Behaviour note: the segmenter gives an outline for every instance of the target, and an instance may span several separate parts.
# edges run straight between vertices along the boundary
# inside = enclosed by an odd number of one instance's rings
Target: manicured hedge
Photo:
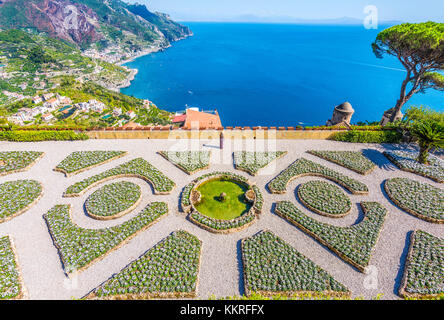
[[[162,194],[168,194],[175,188],[175,183],[156,168],[142,158],[138,158],[119,166],[83,180],[70,186],[66,191],[64,195],[66,197],[73,197],[78,196],[93,186],[106,180],[121,177],[138,177],[147,181],[152,184],[155,193]]]
[[[123,151],[78,151],[72,153],[62,161],[56,166],[55,171],[59,171],[64,173],[67,175],[72,175],[78,173],[96,166],[126,155],[127,153]]]
[[[276,213],[314,238],[337,254],[341,258],[363,272],[368,265],[370,260],[372,251],[376,244],[386,216],[387,211],[381,204],[374,202],[362,202],[361,206],[365,214],[364,220],[357,224],[349,227],[340,227],[320,222],[302,213],[293,203],[287,201],[277,202],[275,210]]]
[[[285,193],[288,183],[297,178],[303,176],[320,176],[331,180],[341,185],[354,194],[368,194],[368,189],[365,184],[348,177],[340,173],[314,162],[303,158],[297,160],[270,182],[268,186],[272,193]]]
[[[22,283],[18,265],[17,264],[16,257],[13,246],[12,242],[9,236],[5,236],[0,238],[0,300],[11,299],[16,299],[20,298],[23,294],[24,289]]]
[[[436,237],[423,231],[418,230],[412,233],[410,248],[406,263],[404,274],[403,282],[400,288],[400,295],[407,298],[430,298],[443,296],[444,292],[444,239]]]
[[[0,153],[0,176],[8,174],[27,170],[31,166],[40,158],[43,156],[43,152],[25,151],[4,151]]]
[[[154,247],[148,251],[117,274],[112,277],[99,287],[92,292],[87,298],[109,299],[148,298],[156,298],[195,297],[197,289],[199,268],[200,264],[201,244],[200,240],[193,235],[185,231],[176,231]]]
[[[377,165],[363,155],[362,152],[344,151],[321,151],[311,150],[307,152],[321,158],[337,164],[363,175],[370,173]]]
[[[0,131],[0,141],[28,142],[49,141],[67,141],[84,140],[88,140],[89,138],[86,134],[82,133],[77,133],[74,131],[24,131]]]
[[[322,181],[310,181],[298,187],[298,196],[303,204],[308,208],[322,215],[333,217],[342,217],[348,214],[351,209],[351,202],[348,196],[338,187],[332,184]]]
[[[11,181],[0,184],[0,223],[5,222],[27,210],[31,205],[37,201],[42,194],[42,187],[40,183],[33,180],[20,180],[16,181]]]
[[[85,229],[78,226],[73,223],[70,216],[70,205],[58,205],[54,207],[44,216],[55,245],[59,252],[66,273],[71,273],[77,270],[81,271],[111,251],[116,249],[128,241],[139,232],[145,230],[168,212],[168,207],[166,203],[157,202],[149,205],[140,213],[135,217],[119,225],[113,227],[102,229]]]
[[[383,154],[399,168],[404,171],[411,172],[431,179],[435,181],[440,183],[444,182],[444,161],[433,155],[429,155],[429,165],[422,164],[417,161],[419,154],[418,152],[394,151],[388,151]]]
[[[124,181],[106,185],[89,196],[85,203],[85,207],[89,215],[100,217],[112,217],[121,214],[137,204],[137,203],[141,197],[141,187],[131,182]]]
[[[402,138],[402,134],[394,130],[372,131],[367,131],[349,130],[351,131],[338,132],[333,134],[330,140],[345,142],[362,143],[400,143]]]
[[[159,154],[185,172],[190,175],[195,173],[198,171],[208,168],[210,164],[210,160],[211,152],[207,151],[192,151],[176,152],[160,151]]]
[[[431,185],[404,178],[393,178],[385,181],[385,189],[389,198],[398,206],[402,209],[424,220],[436,223],[444,223],[444,191]]]
[[[244,267],[244,278],[247,295],[251,295],[252,292],[268,295],[279,293],[291,294],[298,293],[307,293],[328,294],[342,296],[349,296],[350,292],[345,286],[338,282],[325,271],[285,242],[270,232],[266,231],[255,235],[242,241],[242,252]]]
[[[280,158],[287,154],[287,152],[280,151],[274,152],[253,152],[242,151],[238,152],[233,152],[234,162],[236,169],[244,171],[254,176],[258,174],[261,169],[265,167],[271,163],[275,160]]]

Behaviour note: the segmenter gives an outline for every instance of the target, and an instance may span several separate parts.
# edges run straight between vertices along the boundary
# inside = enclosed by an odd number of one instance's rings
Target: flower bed
[[[175,183],[160,171],[145,160],[141,158],[138,158],[121,165],[117,167],[91,177],[85,179],[69,187],[64,194],[64,197],[76,197],[81,195],[88,190],[93,187],[108,180],[115,179],[122,177],[135,177],[140,178],[152,184],[155,194],[169,194],[175,188]]]
[[[42,158],[44,154],[43,152],[23,151],[11,151],[7,152],[0,152],[0,176],[3,176],[9,174],[26,171],[35,164],[38,160]]]
[[[402,297],[409,298],[433,298],[444,294],[444,239],[436,237],[423,231],[418,230],[412,233],[410,247],[403,278],[399,293]]]
[[[133,183],[124,181],[107,185],[93,193],[87,200],[85,204],[85,208],[88,214],[94,218],[101,220],[114,219],[121,217],[136,207],[140,201],[142,195],[140,187]]]
[[[210,162],[211,152],[207,151],[194,151],[174,152],[160,151],[159,154],[179,168],[188,174],[191,175],[199,171],[209,168]]]
[[[106,299],[139,299],[162,298],[192,298],[196,296],[197,290],[201,250],[201,241],[193,235],[185,231],[176,231],[165,239],[111,278],[87,296],[87,298]]]
[[[251,175],[256,176],[260,170],[268,165],[275,160],[279,159],[287,154],[287,152],[280,151],[274,152],[252,152],[243,151],[239,152],[234,152],[233,154],[234,158],[234,162],[236,169],[247,172]]]
[[[181,205],[182,209],[185,213],[189,213],[189,218],[193,223],[210,232],[215,233],[225,234],[237,232],[246,228],[253,224],[260,213],[263,205],[263,197],[258,187],[250,185],[247,179],[242,176],[228,172],[216,172],[204,175],[195,180],[184,188],[181,200]],[[249,190],[253,190],[255,194],[253,204],[249,211],[234,219],[228,220],[215,219],[207,216],[199,212],[195,207],[191,200],[191,194],[201,185],[207,181],[213,180],[215,179],[227,179],[239,182],[248,186]]]
[[[366,175],[373,171],[376,167],[376,164],[363,155],[362,152],[344,151],[321,151],[310,150],[308,153],[337,164],[344,167],[363,175]]]
[[[442,190],[428,184],[419,183],[419,182],[405,178],[396,178],[387,180],[384,185],[385,190],[388,196],[397,206],[419,218],[434,223],[444,223],[444,193]]]
[[[127,155],[127,152],[119,151],[80,151],[72,153],[61,162],[57,165],[54,171],[62,172],[68,177],[72,176],[114,160],[121,157]]]
[[[339,184],[354,194],[361,194],[365,195],[368,194],[368,187],[364,184],[326,167],[306,159],[302,158],[297,160],[270,182],[268,186],[271,192],[275,194],[281,194],[286,193],[287,185],[293,180],[303,176],[320,176],[335,182]]]
[[[365,215],[364,220],[357,224],[349,227],[339,227],[320,222],[307,216],[303,213],[293,204],[287,201],[277,202],[275,212],[283,218],[287,220],[337,254],[340,258],[349,263],[363,273],[365,268],[369,263],[372,251],[377,242],[387,211],[383,206],[375,202],[365,202],[360,203]]]
[[[444,182],[444,162],[436,156],[429,155],[429,165],[421,164],[417,160],[419,153],[417,152],[391,151],[393,152],[384,152],[384,155],[391,161],[400,169],[407,172],[411,172],[431,179],[437,182],[442,183]]]
[[[17,257],[12,240],[9,236],[4,237],[0,238],[0,300],[11,299],[19,299],[23,298],[25,290],[22,279],[20,273],[19,266],[17,261]]]
[[[330,217],[337,218],[343,217],[350,213],[351,209],[351,202],[347,195],[338,187],[329,183],[322,181],[310,181],[298,187],[298,196],[301,202],[309,209],[319,214]]]
[[[17,181],[11,181],[0,184],[0,223],[5,222],[25,212],[41,198],[42,194],[42,186],[39,182],[32,180],[19,180]]]
[[[265,231],[248,238],[242,240],[242,257],[244,268],[244,278],[246,294],[249,296],[253,293],[264,295],[287,294],[291,295],[296,294],[324,294],[342,296],[350,296],[350,292],[345,286],[338,282],[325,271],[285,242],[271,232]]]
[[[115,250],[126,243],[140,232],[148,228],[155,223],[168,212],[168,207],[166,203],[157,202],[149,205],[140,213],[135,217],[117,226],[103,229],[85,229],[78,226],[73,223],[70,216],[70,205],[58,205],[54,207],[44,216],[55,245],[59,252],[66,273],[69,274],[75,271],[83,271],[92,264],[100,259],[113,250]]]

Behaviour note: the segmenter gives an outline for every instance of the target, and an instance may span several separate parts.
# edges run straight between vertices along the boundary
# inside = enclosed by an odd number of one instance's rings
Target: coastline
[[[194,35],[191,31],[191,34],[183,36],[184,37],[179,38],[166,46],[163,45],[150,47],[143,50],[125,60],[116,63],[116,65],[121,66],[128,69],[130,73],[125,81],[124,81],[119,85],[114,88],[108,88],[111,90],[120,91],[120,89],[126,88],[130,86],[132,81],[134,80],[139,71],[137,68],[132,69],[125,66],[124,65],[131,62],[135,61],[137,59],[150,54],[158,52],[163,51],[173,46],[171,44],[179,41],[184,40]]]

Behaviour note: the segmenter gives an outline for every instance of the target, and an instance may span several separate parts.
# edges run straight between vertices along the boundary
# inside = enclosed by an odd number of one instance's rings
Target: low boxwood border
[[[300,201],[305,207],[312,211],[321,215],[326,216],[332,218],[339,218],[344,217],[350,214],[352,205],[350,200],[348,196],[342,192],[340,188],[336,186],[323,181],[316,180],[312,180],[299,186],[297,194]],[[304,188],[310,187],[312,185],[317,183],[323,185],[338,193],[338,196],[343,196],[348,205],[348,209],[346,211],[337,213],[328,212],[325,210],[321,210],[320,208],[316,208],[313,203],[311,205],[303,195]],[[320,191],[320,193],[329,191],[322,187],[315,191]],[[324,203],[324,201],[318,201],[317,204]]]
[[[279,294],[290,295],[299,295],[310,294],[315,296],[318,295],[325,295],[337,297],[348,298],[351,296],[350,290],[336,280],[324,270],[322,269],[309,259],[278,237],[268,230],[265,230],[251,237],[242,239],[241,243],[244,280],[244,286],[247,296],[250,296],[254,293],[269,297]],[[322,291],[310,290],[290,290],[286,291],[272,290],[251,290],[252,284],[250,284],[249,280],[253,275],[250,276],[250,261],[247,259],[246,248],[248,244],[259,239],[260,243],[258,244],[261,248],[265,248],[266,244],[265,245],[262,238],[267,236],[272,238],[274,244],[278,243],[292,253],[292,256],[298,261],[308,265],[317,272],[322,274],[325,277],[324,282],[337,286],[339,290],[326,290]],[[308,273],[304,275],[308,277],[313,276],[309,270],[303,270]],[[293,265],[295,269],[299,263]],[[279,258],[285,259],[289,257],[288,256]],[[266,275],[262,275],[262,277],[266,277]],[[266,271],[261,271],[261,273]]]
[[[70,186],[64,193],[63,197],[77,197],[82,195],[87,191],[92,188],[107,181],[120,178],[131,177],[139,178],[146,181],[151,184],[156,195],[168,195],[172,192],[176,185],[173,181],[166,176],[160,171],[148,162],[142,158],[137,158],[119,166],[83,180]]]
[[[361,206],[364,212],[364,219],[359,223],[349,227],[339,227],[317,221],[301,212],[294,204],[288,201],[277,202],[275,209],[275,213],[291,223],[338,255],[341,259],[355,267],[359,271],[364,272],[369,263],[373,249],[377,243],[387,212],[383,206],[376,202],[362,202]]]
[[[444,162],[437,157],[429,154],[429,161],[433,165],[424,165],[418,162],[417,158],[419,154],[418,152],[415,153],[411,152],[395,151],[391,152],[387,151],[382,153],[394,164],[401,170],[407,172],[413,173],[430,179],[439,183],[444,183]]]
[[[322,177],[337,183],[345,188],[353,194],[358,195],[367,195],[369,191],[367,186],[363,183],[348,177],[324,166],[304,158],[300,158],[283,171],[277,176],[269,182],[268,187],[272,194],[285,194],[287,191],[288,184],[294,180],[306,176],[317,176]]]
[[[264,152],[253,152],[242,151],[238,152],[233,153],[234,164],[236,169],[247,173],[253,176],[257,176],[260,172],[263,169],[269,165],[274,161],[276,161],[281,158],[287,155],[288,151]],[[253,156],[255,160],[258,157],[270,157],[267,162],[265,162],[259,165],[255,163],[256,164],[250,164],[239,161],[242,159],[244,159],[248,156]]]
[[[127,214],[132,211],[139,205],[142,200],[142,195],[141,188],[137,185],[130,182],[124,181],[122,182],[118,182],[110,185],[106,185],[92,194],[91,195],[86,201],[84,206],[87,214],[94,219],[99,220],[105,220],[103,221],[117,219]],[[138,197],[130,206],[123,210],[119,212],[116,212],[112,214],[104,215],[98,215],[92,212],[92,211],[89,205],[89,202],[96,193],[101,191],[104,192],[105,188],[109,187],[118,184],[122,184],[120,185],[127,184],[131,184],[138,187]]]
[[[182,211],[189,214],[189,220],[200,227],[210,232],[218,234],[227,234],[237,232],[247,228],[255,222],[257,217],[261,212],[263,204],[263,197],[258,187],[256,187],[249,182],[245,177],[228,172],[216,172],[201,176],[185,187],[182,193],[181,203]],[[221,220],[208,217],[200,213],[194,206],[190,198],[193,191],[194,191],[202,184],[210,180],[218,179],[220,178],[225,178],[234,180],[240,182],[249,186],[249,189],[254,191],[255,195],[254,203],[249,211],[236,219],[228,220]]]
[[[88,229],[82,228],[73,223],[71,215],[71,205],[58,205],[54,207],[47,213],[43,217],[45,220],[54,244],[58,251],[65,272],[68,276],[75,272],[82,272],[98,261],[103,259],[109,254],[123,246],[140,233],[146,230],[156,223],[168,213],[168,204],[161,202],[156,202],[150,204],[135,217],[119,225],[113,227],[102,229]],[[88,249],[86,255],[79,251],[79,241],[82,242],[81,246],[85,248],[85,243],[91,246],[97,252],[90,255]],[[85,234],[86,240],[74,240],[81,233]],[[101,238],[105,241],[105,245],[100,248],[97,238]],[[115,244],[109,244],[108,241],[114,241]],[[124,232],[126,228],[126,235]]]
[[[72,153],[61,162],[52,170],[63,173],[68,178],[94,168],[105,164],[118,159],[127,155],[129,152],[119,151],[80,151]],[[84,157],[92,157],[97,161],[92,161],[91,164],[85,164],[80,168],[76,170],[66,168],[69,166],[69,161],[75,161],[74,159],[77,157]],[[66,161],[68,164],[64,165]]]
[[[207,151],[185,151],[181,152],[167,151],[159,151],[158,154],[177,167],[189,175],[192,175],[200,171],[208,169],[210,166],[211,152]],[[194,168],[187,168],[186,165],[171,158],[168,154],[169,152],[178,153],[182,155],[185,155],[187,159],[193,159],[197,158],[200,161],[202,157],[206,160],[201,163],[195,164]]]
[[[376,164],[363,155],[362,152],[348,151],[324,151],[310,150],[306,152],[308,153],[341,166],[353,171],[359,174],[364,175],[368,175],[376,168]]]
[[[10,184],[24,182],[30,182],[38,186],[39,190],[39,195],[30,202],[24,207],[20,208],[19,210],[12,214],[3,218],[0,218],[0,224],[4,223],[16,217],[21,215],[27,211],[35,205],[43,196],[43,187],[41,183],[37,181],[33,180],[17,180],[15,181],[8,181],[0,184],[0,187],[6,184]],[[4,205],[1,202],[0,205]]]
[[[385,181],[384,186],[385,191],[390,200],[400,208],[418,218],[433,223],[444,224],[444,192],[440,189],[428,184],[422,183],[406,178],[393,178]],[[398,195],[392,190],[393,184],[400,184],[400,183],[405,185],[400,185],[399,189],[405,190],[409,184],[423,189],[416,193],[416,196],[418,196],[422,199],[418,200],[413,192],[405,191],[408,192],[405,198],[412,201],[416,204],[417,200],[423,202],[419,207],[415,208],[408,206],[412,203],[402,203],[399,199]],[[436,205],[436,207],[430,209],[432,213],[441,212],[441,218],[427,215],[431,212],[423,213],[417,210],[423,210],[423,208],[428,206],[431,204]],[[428,192],[433,192],[437,194],[441,194],[441,199],[436,200],[431,198],[423,199],[424,195],[428,196]],[[441,204],[441,208],[437,207]]]
[[[432,299],[444,295],[444,290],[437,292],[426,292],[422,293],[414,292],[409,292],[409,281],[413,281],[420,271],[420,273],[429,272],[431,261],[429,260],[423,261],[431,255],[439,260],[435,264],[434,268],[441,268],[441,279],[444,279],[444,271],[443,267],[444,259],[444,254],[442,249],[444,246],[444,239],[439,238],[421,230],[417,230],[411,233],[410,239],[411,241],[405,265],[405,268],[400,288],[399,289],[399,295],[404,298],[425,299]],[[430,248],[434,241],[436,248]],[[424,288],[420,288],[419,291],[425,290]],[[427,252],[427,250],[431,250],[435,252]],[[418,266],[420,270],[417,269]]]
[[[12,156],[15,162],[15,158],[20,158],[23,162],[23,159],[26,159],[29,155],[29,159],[24,162],[22,166],[12,170],[6,171],[0,170],[0,176],[5,176],[11,174],[28,171],[32,167],[42,158],[45,156],[44,152],[22,151],[4,151],[0,153],[0,161],[6,161],[4,159]]]
[[[130,300],[153,299],[158,298],[162,299],[181,298],[196,298],[199,284],[199,274],[201,262],[202,246],[202,241],[192,234],[182,230],[180,230],[173,233],[143,254],[142,256],[132,262],[118,273],[114,275],[83,298],[89,299],[106,300]],[[165,249],[172,249],[168,247],[164,248],[170,240],[176,237],[187,237],[188,243],[192,243],[196,242],[196,252],[191,252],[192,255],[197,255],[198,262],[194,266],[196,269],[196,280],[194,284],[194,288],[190,291],[175,291],[167,292],[163,291],[159,292],[155,291],[151,292],[129,293],[110,295],[100,295],[99,290],[106,287],[108,283],[116,280],[125,272],[133,268],[137,268],[137,263],[143,260],[158,248]],[[179,248],[179,255],[186,255],[180,251],[182,250],[189,250],[191,246],[187,245],[188,246]],[[178,255],[174,252],[166,251],[166,254],[171,253]],[[189,272],[189,269],[183,269],[182,272]],[[162,262],[155,260],[154,264]]]
[[[7,261],[3,261],[2,262],[0,258],[0,274],[7,271],[12,266],[12,274],[9,280],[13,283],[16,288],[18,292],[15,296],[3,296],[2,287],[0,287],[0,300],[18,300],[26,298],[27,294],[27,291],[22,278],[20,267],[18,260],[18,256],[15,247],[14,242],[11,236],[0,237],[0,254],[3,248]],[[7,265],[3,265],[4,262]],[[10,269],[8,273],[11,273]],[[1,253],[0,257],[1,258]]]

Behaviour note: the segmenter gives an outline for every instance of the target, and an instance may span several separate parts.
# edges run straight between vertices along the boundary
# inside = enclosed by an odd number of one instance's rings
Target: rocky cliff
[[[81,47],[85,47],[98,42],[102,48],[110,44],[121,43],[127,44],[134,48],[140,48],[154,43],[164,45],[192,34],[189,29],[173,21],[166,15],[159,13],[152,13],[143,5],[131,5],[119,0],[0,0],[0,29],[29,29],[44,32],[52,37],[68,41]]]

